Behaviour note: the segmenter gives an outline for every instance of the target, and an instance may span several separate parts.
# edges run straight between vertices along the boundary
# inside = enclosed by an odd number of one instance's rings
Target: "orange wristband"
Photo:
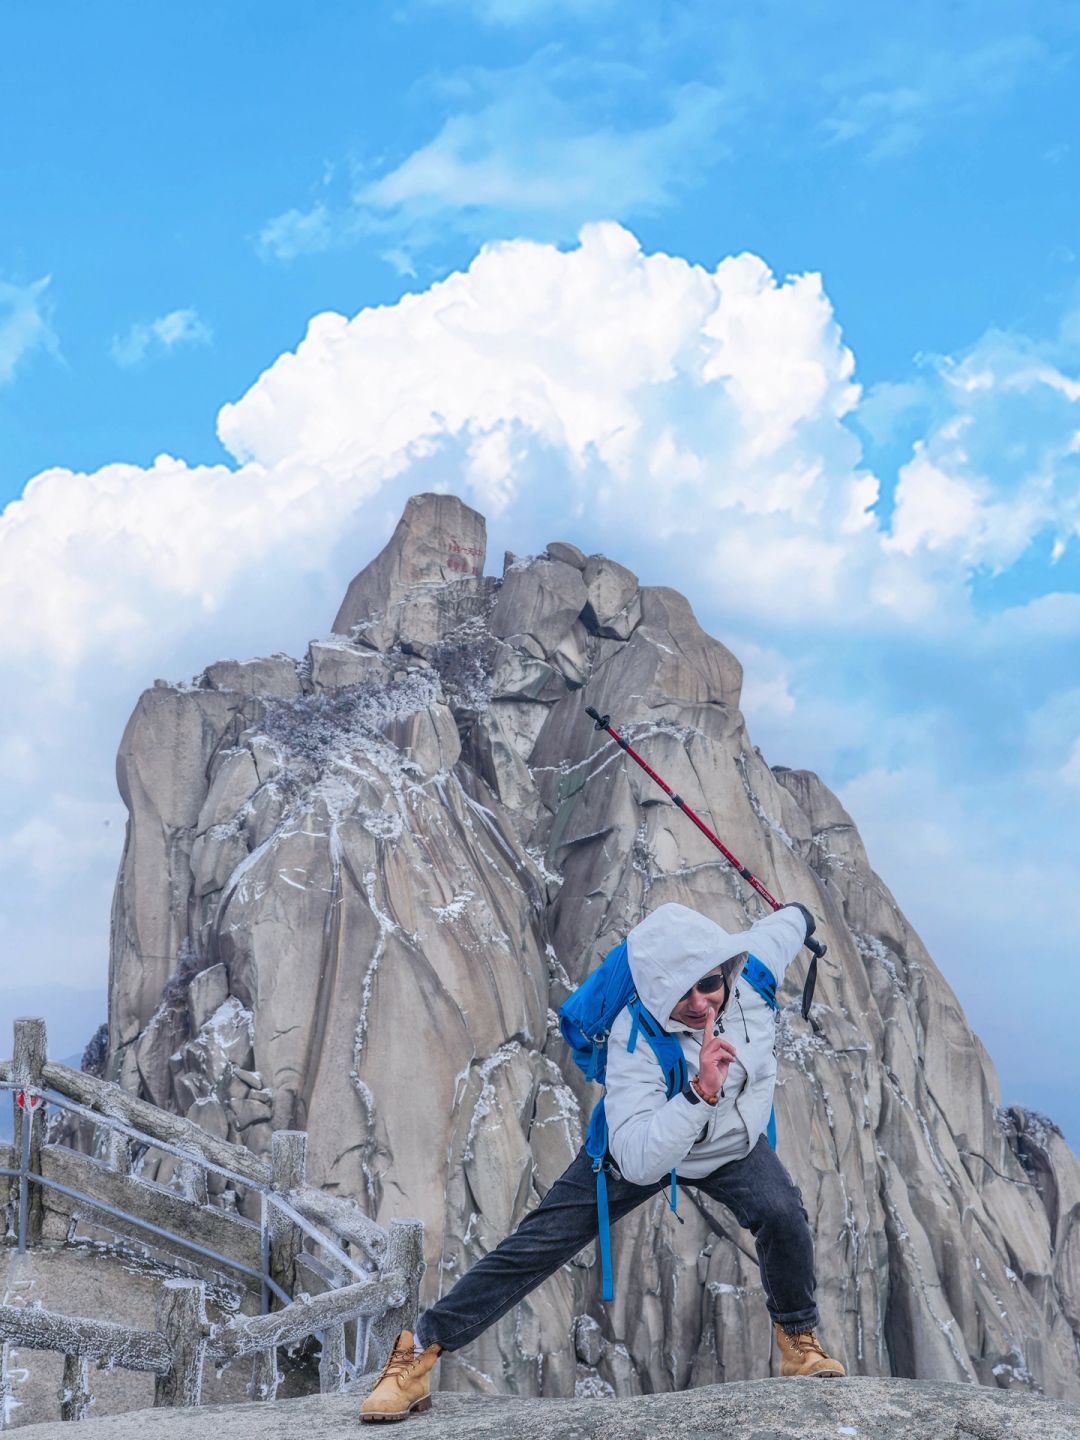
[[[712,1106],[716,1106],[718,1099],[718,1094],[707,1092],[700,1083],[698,1077],[694,1076],[690,1082],[691,1086],[703,1102]]]

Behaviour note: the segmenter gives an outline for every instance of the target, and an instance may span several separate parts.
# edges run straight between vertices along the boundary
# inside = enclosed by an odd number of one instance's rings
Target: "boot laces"
[[[412,1345],[393,1349],[384,1369],[383,1378],[397,1377],[402,1378],[412,1366],[418,1357]]]
[[[826,1360],[830,1359],[817,1339],[815,1332],[807,1331],[793,1335],[789,1337],[794,1347],[802,1353],[808,1355],[816,1355]]]

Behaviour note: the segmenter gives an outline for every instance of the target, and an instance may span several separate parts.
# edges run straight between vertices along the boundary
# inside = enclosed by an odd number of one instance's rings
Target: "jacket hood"
[[[665,1029],[690,1029],[671,1022],[671,1012],[684,994],[704,975],[718,965],[723,965],[728,984],[728,1004],[745,961],[750,932],[729,933],[718,924],[687,906],[673,902],[662,905],[628,933],[627,940],[629,966],[639,998]]]

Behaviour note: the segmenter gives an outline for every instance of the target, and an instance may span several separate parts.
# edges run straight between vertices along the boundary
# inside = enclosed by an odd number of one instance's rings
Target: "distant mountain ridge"
[[[852,818],[812,772],[767,766],[738,711],[742,667],[673,589],[642,586],[623,565],[558,542],[487,577],[484,518],[449,494],[413,497],[387,547],[351,584],[331,635],[304,656],[216,662],[191,685],[157,685],[140,698],[121,743],[117,774],[130,819],[114,903],[108,1076],[226,1136],[266,1150],[272,1127],[307,1127],[312,1180],[361,1199],[376,1218],[419,1213],[426,1225],[431,1296],[491,1247],[544,1192],[575,1152],[593,1092],[568,1068],[554,1013],[569,990],[649,908],[676,899],[739,929],[761,912],[757,897],[583,713],[587,702],[606,712],[776,894],[809,904],[829,945],[810,1026],[797,1017],[802,961],[783,990],[778,1150],[801,1186],[816,1232],[824,1331],[854,1373],[972,1381],[1080,1400],[1080,1164],[1050,1122],[1002,1104],[995,1070],[944,979],[870,864]],[[593,1257],[582,1255],[466,1351],[442,1361],[444,1387],[530,1394],[630,1394],[764,1375],[771,1341],[756,1268],[734,1219],[716,1210],[721,1236],[691,1207],[676,1225],[657,1198],[615,1230],[616,1302],[601,1306]]]

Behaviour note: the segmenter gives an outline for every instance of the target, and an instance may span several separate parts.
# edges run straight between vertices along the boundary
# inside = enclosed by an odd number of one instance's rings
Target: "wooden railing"
[[[355,1202],[306,1184],[306,1134],[275,1131],[270,1161],[207,1133],[190,1121],[138,1099],[116,1085],[48,1060],[44,1021],[16,1020],[13,1060],[0,1063],[0,1090],[13,1094],[14,1144],[0,1147],[0,1204],[7,1202],[19,1251],[66,1235],[80,1219],[211,1274],[227,1271],[260,1297],[261,1313],[210,1326],[206,1319],[204,1282],[197,1278],[166,1281],[154,1331],[0,1305],[0,1342],[64,1353],[63,1418],[81,1418],[89,1404],[88,1361],[155,1373],[155,1404],[198,1404],[204,1358],[224,1364],[253,1355],[252,1396],[273,1399],[277,1385],[276,1349],[316,1335],[321,1343],[320,1388],[342,1389],[351,1377],[382,1364],[397,1333],[415,1322],[424,1248],[421,1222],[403,1219],[382,1230]],[[49,1113],[79,1124],[95,1138],[95,1157],[49,1139]],[[177,1163],[172,1187],[138,1176],[135,1157],[152,1149],[173,1156]],[[211,1202],[214,1189],[256,1198],[258,1222]],[[346,1327],[354,1327],[353,1345],[346,1346]]]
[[[21,1348],[59,1352],[65,1356],[61,1419],[84,1419],[93,1399],[89,1379],[89,1363],[155,1374],[155,1406],[194,1406],[201,1403],[203,1365],[208,1360],[222,1365],[253,1356],[252,1376],[247,1390],[253,1399],[274,1399],[279,1379],[276,1350],[321,1334],[320,1388],[324,1393],[343,1389],[347,1371],[344,1338],[346,1324],[401,1310],[408,1302],[409,1278],[405,1269],[385,1271],[377,1280],[345,1287],[315,1297],[303,1296],[277,1311],[259,1316],[237,1316],[219,1324],[211,1324],[206,1315],[204,1281],[166,1279],[159,1302],[156,1330],[144,1331],[105,1321],[72,1317],[34,1307],[0,1306],[0,1339]],[[404,1266],[414,1258],[407,1225],[392,1221],[389,1249]]]

